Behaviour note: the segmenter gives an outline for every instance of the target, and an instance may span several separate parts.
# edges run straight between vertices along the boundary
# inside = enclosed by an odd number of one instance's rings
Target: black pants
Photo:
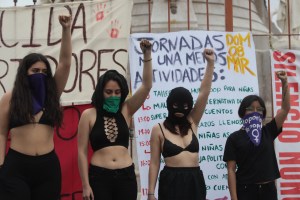
[[[61,187],[61,175],[60,164],[57,156],[54,150],[49,153],[43,155],[37,156],[31,156],[20,153],[12,149],[9,149],[0,172],[1,191],[0,196],[0,200],[58,200],[60,195]]]
[[[264,184],[237,184],[237,192],[238,200],[277,200],[277,191],[276,186],[274,181]]]
[[[202,171],[201,172],[200,167],[169,167],[165,166],[163,170],[161,171],[159,181],[158,196],[158,200],[206,200],[206,189],[205,182]]]
[[[125,168],[113,170],[92,165],[90,165],[89,172],[89,179],[90,185],[93,191],[94,197],[95,200],[137,200],[137,185],[136,176],[134,170],[134,165]]]

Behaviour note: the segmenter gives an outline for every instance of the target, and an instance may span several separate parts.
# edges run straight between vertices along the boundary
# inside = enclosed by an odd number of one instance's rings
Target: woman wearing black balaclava
[[[274,146],[274,141],[282,131],[282,127],[290,109],[290,97],[287,78],[287,73],[284,71],[278,71],[276,74],[277,78],[281,80],[282,86],[282,98],[281,109],[278,110],[275,117],[269,122],[264,125],[262,123],[266,116],[266,109],[265,104],[262,98],[256,95],[249,95],[244,98],[241,103],[238,112],[239,115],[243,121],[243,125],[240,130],[236,131],[229,136],[226,142],[223,159],[227,164],[229,189],[232,200],[277,200],[277,191],[275,182],[280,176]]]
[[[54,126],[60,126],[62,122],[62,112],[59,101],[68,79],[71,65],[71,16],[59,16],[59,21],[62,27],[62,35],[59,61],[53,76],[52,74],[50,64],[45,56],[37,53],[31,53],[23,58],[18,68],[17,73],[12,92],[8,92],[4,94],[0,102],[0,165],[2,166],[0,170],[0,197],[1,200],[53,200],[59,198],[61,189],[61,173],[59,161],[54,149],[54,143],[53,138],[54,130]],[[8,131],[10,134],[10,147],[6,155],[5,154]]]
[[[202,81],[198,97],[193,108],[193,99],[191,93],[183,87],[179,87],[172,89],[167,99],[168,116],[165,121],[154,126],[151,133],[150,148],[151,146],[151,156],[149,172],[148,200],[152,200],[156,199],[154,193],[160,165],[160,156],[163,155],[165,163],[165,166],[160,175],[158,191],[158,200],[206,200],[206,188],[202,172],[199,166],[199,143],[196,135],[198,126],[204,112],[207,100],[210,92],[214,67],[214,54],[213,50],[205,49],[203,55],[207,61],[206,71]]]
[[[129,139],[129,126],[133,115],[142,105],[146,99],[152,87],[152,72],[151,43],[145,39],[140,42],[140,47],[144,55],[143,77],[141,86],[137,90],[132,97],[127,98],[128,92],[127,82],[124,76],[119,73],[115,70],[107,70],[99,79],[96,88],[92,97],[92,103],[93,107],[84,111],[80,119],[78,129],[78,157],[79,171],[81,176],[83,191],[83,200],[135,200],[137,197],[137,183],[132,159],[128,151]],[[89,166],[88,160],[88,146],[90,142],[93,152]]]

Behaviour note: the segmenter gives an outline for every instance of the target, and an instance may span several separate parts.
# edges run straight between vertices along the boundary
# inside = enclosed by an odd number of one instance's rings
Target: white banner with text
[[[148,98],[143,105],[134,116],[134,120],[138,157],[138,166],[140,171],[141,183],[141,192],[142,200],[147,199],[148,181],[148,173],[150,157],[150,137],[152,126],[157,123],[163,121],[168,114],[166,107],[166,99],[170,90],[176,87],[181,86],[189,89],[195,101],[206,69],[206,62],[202,54],[204,48],[212,48],[215,52],[215,67],[211,92],[207,104],[206,109],[200,124],[197,135],[200,145],[199,162],[204,174],[207,187],[207,200],[216,200],[229,199],[229,192],[227,184],[227,171],[225,162],[223,162],[223,154],[225,142],[229,134],[237,130],[241,127],[241,121],[238,116],[238,107],[242,99],[249,94],[259,94],[255,52],[255,47],[251,33],[247,32],[237,32],[183,31],[182,32],[162,33],[158,34],[150,33],[140,33],[131,35],[130,47],[129,52],[131,80],[131,85],[133,94],[142,82],[142,73],[143,69],[142,54],[139,47],[140,40],[144,38],[148,39],[153,45],[152,49],[153,77],[153,87]],[[162,158],[161,167],[165,166]]]
[[[272,82],[273,104],[273,111],[275,116],[277,112],[281,107],[282,101],[282,85],[280,80],[275,76],[275,72],[278,71],[283,70],[287,72],[290,94],[290,102],[291,108],[287,118],[283,125],[283,130],[282,132],[275,141],[275,146],[279,167],[281,178],[277,180],[278,200],[300,200],[300,106],[299,102],[300,96],[299,90],[300,76],[300,51],[294,50],[280,50],[274,51],[270,50],[272,70]]]
[[[44,54],[48,58],[53,71],[57,65],[61,41],[61,26],[58,20],[58,16],[62,14],[67,15],[71,15],[73,20],[71,28],[72,32],[72,62],[71,71],[66,88],[62,96],[62,104],[67,105],[85,103],[89,103],[99,76],[109,69],[115,69],[124,75],[127,75],[128,56],[127,50],[131,23],[131,12],[133,4],[133,0],[96,0],[94,1],[61,3],[40,5],[36,6],[4,8],[0,8],[0,97],[6,92],[12,89],[16,73],[17,68],[21,59],[29,53],[35,52]]]

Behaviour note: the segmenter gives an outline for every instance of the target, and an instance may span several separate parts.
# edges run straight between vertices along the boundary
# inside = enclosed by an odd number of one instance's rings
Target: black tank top
[[[34,122],[26,123],[22,122],[19,120],[10,120],[9,125],[9,129],[11,129],[22,126],[28,124],[41,124],[48,125],[52,127],[54,127],[54,121],[49,119],[45,114],[45,111],[44,111],[38,122]]]
[[[110,116],[110,117],[102,115],[97,112],[97,115],[95,123],[90,133],[89,137],[91,145],[93,151],[96,151],[109,146],[123,146],[128,149],[129,141],[129,129],[128,127],[125,119],[121,112],[117,112],[117,113]]]
[[[192,153],[196,153],[199,152],[199,143],[197,138],[194,133],[192,129],[192,139],[189,145],[184,148],[181,147],[173,143],[165,137],[165,136],[160,123],[159,124],[160,128],[164,137],[164,142],[163,147],[162,154],[164,158],[169,157],[171,157],[179,154],[184,151],[188,151]]]

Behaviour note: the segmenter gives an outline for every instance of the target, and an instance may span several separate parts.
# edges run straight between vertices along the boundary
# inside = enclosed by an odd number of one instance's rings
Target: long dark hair
[[[245,116],[246,110],[247,107],[251,106],[251,105],[254,101],[258,101],[260,105],[264,108],[263,114],[263,118],[265,118],[266,114],[266,107],[264,102],[262,98],[257,95],[249,95],[245,97],[242,101],[238,110],[238,114],[240,118],[243,118]]]
[[[118,111],[120,111],[121,107],[121,106],[125,100],[129,92],[128,85],[126,80],[124,76],[115,70],[109,70],[99,77],[95,90],[92,96],[92,100],[91,104],[96,108],[97,112],[99,112],[103,111],[103,103],[104,101],[103,90],[108,81],[112,80],[117,82],[120,87],[121,91],[121,95],[120,106]]]
[[[28,69],[34,64],[39,61],[45,63],[47,69],[46,88],[46,94],[44,116],[51,122],[53,122],[53,126],[61,126],[63,117],[62,116],[62,111],[60,106],[60,102],[55,81],[52,74],[50,64],[45,56],[41,54],[35,53],[31,53],[24,57],[20,63],[15,80],[14,85],[12,92],[12,96],[10,104],[10,121],[16,121],[22,123],[28,123],[33,122],[34,119],[32,101],[31,92],[28,79]]]

